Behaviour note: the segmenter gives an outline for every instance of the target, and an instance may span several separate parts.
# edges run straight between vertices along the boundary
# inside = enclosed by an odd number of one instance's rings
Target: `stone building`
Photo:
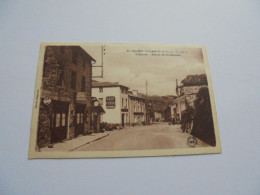
[[[73,138],[79,135],[91,133],[94,129],[91,129],[92,110],[94,106],[91,97],[91,95],[92,62],[96,61],[83,49],[79,46],[48,46],[45,48],[41,92],[41,97],[39,113],[39,119],[37,135],[37,139],[38,147],[42,147],[47,145],[67,139]]]
[[[194,107],[194,103],[197,98],[198,91],[203,87],[207,87],[208,86],[206,74],[203,74],[199,75],[189,75],[184,79],[180,82],[183,83],[179,86],[177,86],[177,92],[179,96],[173,100],[173,104],[171,105],[170,106],[171,110],[171,114],[173,122],[178,123],[181,121],[182,115],[185,110],[189,107],[195,108]]]
[[[182,86],[180,87],[182,96],[185,96],[186,102],[188,106],[194,107],[194,101],[196,100],[199,89],[203,87],[208,87],[207,79],[206,74],[203,74],[199,75],[189,75],[183,80],[182,81]]]

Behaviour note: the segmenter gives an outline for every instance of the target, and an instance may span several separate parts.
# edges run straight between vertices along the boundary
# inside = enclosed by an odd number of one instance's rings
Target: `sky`
[[[188,75],[193,74],[205,74],[205,68],[203,60],[203,56],[201,48],[190,48],[179,46],[164,45],[124,44],[106,44],[103,48],[104,53],[103,58],[104,75],[103,78],[95,78],[95,80],[99,81],[118,82],[123,85],[130,87],[130,90],[138,90],[139,93],[146,93],[145,82],[148,81],[148,95],[158,95],[162,96],[167,95],[176,95],[176,78],[179,82],[182,80]],[[93,66],[102,64],[102,45],[88,44],[90,45],[82,46],[97,62]],[[93,75],[100,75],[101,71],[99,68],[93,68]]]

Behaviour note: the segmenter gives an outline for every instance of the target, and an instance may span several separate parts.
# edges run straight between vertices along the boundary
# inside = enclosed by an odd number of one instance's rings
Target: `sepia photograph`
[[[0,100],[0,132],[0,195],[86,195],[184,195],[188,194],[203,195],[260,195],[260,149],[260,127],[260,91],[257,85],[260,81],[259,33],[260,1],[212,1],[198,0],[194,1],[156,0],[142,1],[136,0],[130,1],[110,0],[94,1],[89,0],[69,1],[4,1],[0,2],[0,42],[2,46],[0,54],[0,83],[1,87]]]
[[[152,44],[80,43],[42,43],[41,45],[34,100],[29,153],[29,158],[82,158],[117,157],[160,156],[215,153],[221,153],[221,146],[214,98],[206,50],[204,46]]]

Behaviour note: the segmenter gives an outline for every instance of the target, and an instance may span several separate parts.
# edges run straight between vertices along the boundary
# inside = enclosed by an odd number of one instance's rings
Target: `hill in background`
[[[162,113],[160,114],[164,115],[164,111],[165,111],[167,107],[173,103],[173,98],[174,100],[177,96],[170,95],[166,96],[159,96],[153,95],[155,96],[149,96],[148,94],[147,99],[148,103],[151,103],[152,106],[154,111],[157,112]],[[146,95],[141,93],[138,94],[138,95],[143,98],[146,98]]]

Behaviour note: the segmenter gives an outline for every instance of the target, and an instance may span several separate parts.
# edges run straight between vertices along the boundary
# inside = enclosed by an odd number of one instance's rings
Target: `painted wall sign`
[[[116,104],[115,100],[115,96],[107,96],[106,99],[106,108],[109,109],[114,109],[115,107],[115,102]]]

